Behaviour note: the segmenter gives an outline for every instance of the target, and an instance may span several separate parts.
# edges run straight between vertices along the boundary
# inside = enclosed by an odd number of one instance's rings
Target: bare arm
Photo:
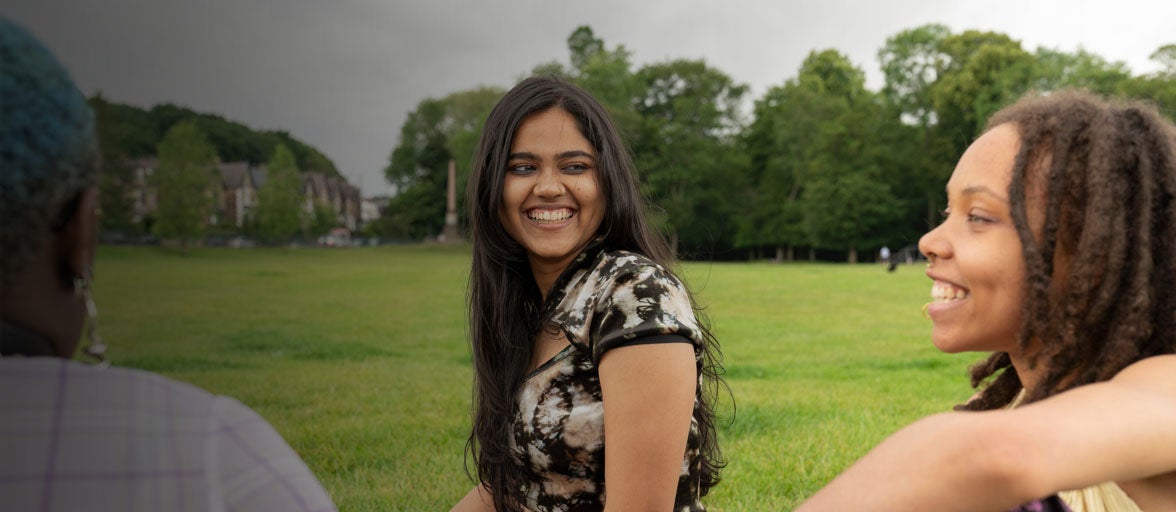
[[[491,496],[482,485],[478,485],[468,493],[452,508],[450,512],[495,512]]]
[[[697,377],[693,347],[686,343],[664,343],[620,347],[607,352],[602,358],[599,369],[605,418],[605,480],[607,488],[606,511],[611,512],[629,511],[666,510],[672,509],[690,427],[697,384]]]
[[[801,506],[800,511],[867,510],[1002,510],[1063,490],[1110,481],[1130,481],[1176,470],[1176,355],[1153,357],[1127,367],[1111,381],[1088,385],[1015,410],[939,414],[912,424],[891,436]]]

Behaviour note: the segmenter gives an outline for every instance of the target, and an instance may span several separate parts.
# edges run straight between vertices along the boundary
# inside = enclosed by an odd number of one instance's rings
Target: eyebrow
[[[983,185],[972,185],[964,188],[960,193],[961,196],[968,196],[981,194],[986,195],[1001,201],[1008,203],[1008,198]]]
[[[569,158],[580,157],[594,159],[593,155],[583,150],[572,150],[558,153],[555,159],[560,160]],[[525,160],[537,160],[541,159],[535,154],[530,152],[521,152],[517,153],[513,153],[508,156],[508,160],[520,159]]]

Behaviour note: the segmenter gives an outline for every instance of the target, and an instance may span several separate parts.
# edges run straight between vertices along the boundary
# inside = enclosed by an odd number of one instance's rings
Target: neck
[[[55,350],[51,342],[45,337],[5,320],[0,320],[0,357],[21,356],[29,357],[46,356],[56,356]]]
[[[1016,371],[1022,387],[1028,391],[1032,391],[1039,381],[1041,374],[1044,369],[1043,363],[1040,359],[1032,369],[1029,362],[1032,356],[1037,353],[1039,344],[1036,340],[1032,340],[1029,344],[1029,348],[1024,351],[1010,351],[1009,353],[1012,364]]]
[[[541,293],[542,297],[545,301],[554,283],[566,268],[575,255],[573,255],[562,259],[558,261],[545,261],[532,258],[530,264],[535,282]]]
[[[71,283],[65,283],[60,276],[60,269],[53,264],[58,261],[54,256],[55,245],[51,243],[43,243],[27,264],[10,282],[6,282],[0,296],[0,318],[4,323],[19,327],[48,341],[57,357],[70,358],[79,340],[85,314],[84,304],[75,296]]]

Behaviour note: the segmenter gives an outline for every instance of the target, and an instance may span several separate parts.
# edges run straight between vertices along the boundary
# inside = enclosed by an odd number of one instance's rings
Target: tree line
[[[246,233],[262,239],[281,243],[299,235],[317,237],[333,227],[336,221],[334,212],[327,206],[317,203],[311,212],[303,211],[301,171],[340,176],[334,163],[317,149],[282,131],[259,131],[217,115],[196,112],[173,104],[162,104],[146,109],[108,101],[99,94],[88,100],[95,115],[103,171],[100,184],[103,200],[102,229],[121,233],[149,233],[163,239],[177,240],[184,245],[202,239],[209,230],[237,230],[208,223],[221,188],[217,162],[246,162],[251,166],[265,165],[267,179],[258,193],[257,208],[245,227]],[[135,159],[156,158],[159,166],[149,183],[158,193],[158,208],[146,220],[135,223],[131,193],[135,188]]]
[[[1160,72],[1134,76],[1122,62],[1112,62],[1081,49],[1072,52],[1043,48],[1030,51],[1006,34],[971,30],[954,33],[941,24],[929,24],[900,32],[887,39],[877,56],[886,83],[877,91],[866,88],[864,71],[835,49],[812,50],[792,78],[769,88],[760,98],[748,98],[749,88],[700,59],[678,59],[635,67],[624,45],[609,46],[584,25],[567,38],[569,61],[539,64],[530,73],[561,76],[587,89],[605,105],[630,143],[646,194],[654,205],[653,215],[684,258],[714,258],[754,256],[829,258],[856,261],[861,251],[912,245],[936,221],[945,200],[943,189],[956,160],[992,113],[1024,94],[1076,87],[1111,96],[1153,101],[1165,116],[1176,119],[1176,43],[1158,48],[1150,57],[1162,66]],[[395,237],[424,239],[440,232],[443,223],[447,162],[455,159],[459,172],[459,188],[463,190],[479,129],[504,89],[481,87],[421,101],[404,122],[384,174],[397,191],[377,229]]]

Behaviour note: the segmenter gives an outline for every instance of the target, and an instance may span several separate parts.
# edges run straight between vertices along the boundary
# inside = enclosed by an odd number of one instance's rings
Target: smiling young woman
[[[1020,325],[1025,266],[1020,253],[1020,239],[1013,221],[1007,192],[1018,144],[1017,131],[1010,125],[1003,125],[984,133],[962,156],[947,186],[948,204],[943,223],[922,237],[919,248],[930,260],[926,274],[933,280],[932,293],[933,301],[926,311],[933,321],[932,342],[942,351],[952,353],[967,351],[1011,351]]]
[[[718,380],[718,345],[697,312],[690,292],[670,269],[672,259],[666,240],[649,227],[635,169],[616,129],[601,105],[581,89],[555,78],[529,78],[508,92],[490,113],[480,139],[467,190],[473,248],[469,295],[470,329],[475,378],[475,409],[468,449],[475,460],[477,485],[453,507],[455,511],[507,511],[604,510],[606,490],[609,510],[706,510],[700,500],[717,482],[721,462],[714,423],[714,397]]]
[[[560,107],[553,107],[526,118],[519,127],[511,146],[504,183],[499,219],[509,235],[525,249],[540,292],[545,295],[556,277],[588,244],[596,235],[602,221],[605,207],[596,172],[596,151],[580,132],[575,119]]]
[[[1081,92],[1056,92],[1022,100],[990,118],[988,130],[964,153],[947,186],[949,204],[944,222],[921,239],[919,248],[927,255],[934,302],[928,306],[934,344],[945,352],[990,351],[992,355],[972,369],[972,382],[983,389],[957,411],[926,418],[894,434],[805,503],[800,510],[1003,510],[1020,505],[1022,510],[1127,511],[1176,512],[1176,127],[1145,104],[1108,102]]]

